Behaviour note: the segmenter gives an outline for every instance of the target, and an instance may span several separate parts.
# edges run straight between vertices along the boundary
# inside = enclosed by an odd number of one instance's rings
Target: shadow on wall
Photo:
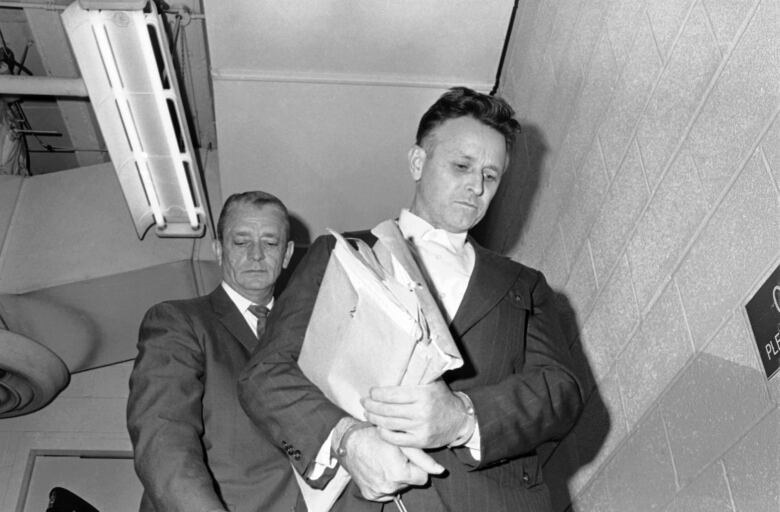
[[[482,245],[501,254],[505,254],[517,245],[523,232],[524,225],[533,203],[533,199],[538,189],[542,173],[544,159],[548,150],[545,137],[537,126],[524,124],[510,155],[510,165],[502,179],[500,187],[485,217],[472,231],[471,235]]]
[[[591,366],[582,347],[580,337],[580,328],[575,312],[566,296],[556,291],[556,302],[561,316],[565,339],[575,365],[575,373],[582,386],[584,406],[583,412],[573,428],[566,437],[558,442],[545,444],[539,449],[545,480],[550,488],[554,512],[573,512],[571,495],[569,491],[569,483],[579,469],[595,460],[605,443],[612,424],[608,411],[594,378]]]
[[[293,272],[307,251],[311,243],[311,235],[308,226],[294,213],[290,212],[290,239],[295,242],[295,246],[293,255],[287,268],[282,273],[277,280],[275,288],[274,295],[278,297],[280,293],[284,290]]]
[[[572,498],[567,485],[579,469],[595,459],[604,444],[611,425],[609,414],[598,389],[589,363],[580,343],[580,328],[574,311],[567,297],[559,291],[556,297],[566,342],[574,360],[576,373],[583,387],[585,410],[573,430],[577,435],[571,433],[562,440],[545,444],[538,449],[546,481],[550,488],[554,508],[555,512],[570,511]],[[523,124],[522,131],[515,144],[510,157],[510,165],[502,180],[501,185],[484,219],[471,233],[479,243],[501,254],[506,254],[519,243],[541,182],[544,160],[549,149],[543,133],[536,125]]]

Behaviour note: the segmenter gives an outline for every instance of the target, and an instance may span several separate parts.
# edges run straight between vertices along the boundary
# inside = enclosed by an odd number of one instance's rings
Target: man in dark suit
[[[287,451],[294,466],[312,487],[326,486],[340,464],[352,478],[333,510],[395,510],[396,505],[387,503],[399,494],[409,511],[550,511],[550,492],[543,482],[536,450],[541,443],[562,438],[573,425],[582,407],[582,396],[556,312],[552,292],[541,273],[482,248],[466,234],[483,217],[508,166],[508,153],[519,126],[509,105],[503,100],[464,88],[452,88],[422,116],[415,143],[409,152],[409,167],[416,189],[410,208],[399,215],[397,225],[409,243],[449,324],[466,364],[429,385],[373,388],[362,400],[368,422],[352,418],[326,398],[299,370],[296,360],[335,239],[322,236],[311,246],[272,313],[267,333],[239,380],[239,399],[250,417]],[[371,233],[356,235],[371,243],[377,243]],[[426,451],[413,453],[399,447],[421,448]]]
[[[275,282],[292,257],[293,242],[289,240],[289,221],[286,207],[277,197],[264,192],[256,191],[232,195],[227,200],[220,215],[214,248],[221,265],[223,283],[208,295],[188,300],[170,301],[155,305],[145,315],[140,330],[137,358],[131,375],[127,414],[128,429],[134,448],[135,467],[145,489],[140,508],[142,512],[204,512],[219,511],[242,512],[281,512],[293,509],[298,491],[288,460],[277,445],[267,440],[245,415],[239,404],[236,391],[237,379],[264,329],[263,307],[272,308]]]

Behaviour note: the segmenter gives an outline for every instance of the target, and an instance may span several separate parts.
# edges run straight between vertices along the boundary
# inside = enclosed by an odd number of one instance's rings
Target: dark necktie
[[[253,304],[248,309],[257,319],[257,335],[258,339],[260,339],[265,329],[267,316],[270,310],[265,306]]]

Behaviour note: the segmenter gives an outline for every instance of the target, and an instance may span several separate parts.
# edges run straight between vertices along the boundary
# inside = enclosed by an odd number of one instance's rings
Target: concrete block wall
[[[549,464],[556,508],[562,511],[570,501],[579,512],[682,511],[777,512],[780,508],[780,412],[780,377],[766,380],[743,306],[780,262],[780,0],[526,0],[519,2],[498,92],[515,106],[527,129],[514,153],[513,173],[489,214],[483,236],[489,245],[543,271],[570,309],[568,317],[574,322],[572,346],[586,361],[582,379],[594,390],[580,422],[554,452]]]

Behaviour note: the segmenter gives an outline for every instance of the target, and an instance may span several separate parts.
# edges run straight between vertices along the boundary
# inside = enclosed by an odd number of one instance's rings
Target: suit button
[[[522,476],[522,480],[526,483],[527,483],[530,481],[530,477],[529,476],[525,471]]]
[[[301,453],[299,450],[295,450],[293,454],[293,458],[296,460],[300,460],[301,458]]]
[[[283,440],[281,443],[282,447],[286,448],[288,447],[288,443],[287,442]]]

